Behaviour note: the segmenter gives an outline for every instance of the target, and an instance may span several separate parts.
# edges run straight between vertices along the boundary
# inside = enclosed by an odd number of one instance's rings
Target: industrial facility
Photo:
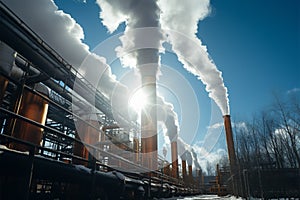
[[[147,63],[158,63],[159,58],[157,49],[146,48],[138,50],[146,59],[139,62],[137,68],[140,74],[141,82],[140,88],[146,95],[147,103],[140,112],[140,123],[125,115],[120,108],[129,103],[121,98],[122,92],[116,92],[117,98],[121,103],[117,107],[112,101],[95,83],[88,80],[81,70],[70,63],[0,0],[0,199],[105,199],[154,199],[192,196],[201,194],[232,195],[239,197],[268,199],[281,198],[300,199],[300,171],[295,162],[294,168],[274,167],[275,163],[270,159],[266,162],[257,161],[254,165],[249,165],[250,161],[243,163],[234,143],[239,144],[233,135],[230,116],[226,114],[223,115],[229,164],[225,165],[217,165],[215,175],[205,176],[199,163],[195,164],[192,159],[196,153],[183,148],[183,143],[174,127],[167,127],[171,153],[169,160],[166,159],[167,150],[163,149],[163,156],[159,154],[158,130],[159,112],[156,106],[164,101],[157,94],[157,66],[151,64],[150,71]],[[167,117],[164,125],[175,120]],[[147,59],[155,57],[151,62]],[[283,163],[284,154],[281,159]]]
[[[172,162],[170,163],[157,154],[157,123],[155,111],[146,108],[141,119],[141,125],[134,123],[116,112],[107,98],[33,31],[17,16],[1,2],[0,11],[1,18],[0,23],[0,125],[0,199],[147,199],[200,194],[205,191],[204,179],[199,168],[193,175],[193,166],[184,159],[178,164],[177,140],[171,140],[171,152]],[[231,127],[230,116],[224,116],[231,169],[231,174],[237,171]],[[156,97],[155,75],[144,72],[142,76],[143,88],[151,92],[150,101],[155,101]],[[227,194],[232,187],[224,188],[217,180],[218,187],[214,193]],[[74,114],[74,109],[78,111]]]
[[[121,103],[117,107],[112,101],[95,83],[88,80],[79,68],[71,64],[0,0],[0,199],[105,199],[154,199],[192,196],[202,194],[232,195],[247,198],[277,199],[281,198],[300,199],[300,169],[296,162],[289,168],[282,165],[275,168],[270,155],[266,163],[258,160],[252,166],[250,160],[244,163],[234,144],[239,144],[233,136],[230,115],[223,115],[229,164],[225,166],[217,165],[215,176],[205,176],[200,166],[196,166],[192,159],[196,153],[183,148],[182,140],[178,139],[178,129],[168,126],[171,154],[169,160],[166,159],[167,150],[163,148],[163,156],[158,154],[159,145],[158,138],[158,102],[163,102],[157,94],[157,66],[153,65],[149,70],[148,63],[159,61],[157,49],[139,49],[139,54],[144,55],[146,59],[141,61],[137,65],[141,80],[140,88],[146,95],[147,103],[140,112],[140,123],[125,115],[120,108],[129,102],[122,100],[122,92],[116,92],[117,98]],[[276,161],[284,162],[285,155],[281,155]],[[176,121],[168,117],[164,123],[167,128],[167,121]],[[296,148],[297,137],[293,141]],[[156,57],[150,62],[147,58]],[[257,145],[258,154],[261,147]],[[245,143],[250,142],[246,137]]]

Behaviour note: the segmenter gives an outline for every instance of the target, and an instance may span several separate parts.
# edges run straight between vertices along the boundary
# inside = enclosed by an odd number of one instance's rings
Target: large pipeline
[[[0,82],[1,87],[0,90],[0,104],[1,104],[8,84],[8,80],[2,75],[9,76],[10,76],[15,60],[15,51],[6,44],[4,42],[0,41]]]

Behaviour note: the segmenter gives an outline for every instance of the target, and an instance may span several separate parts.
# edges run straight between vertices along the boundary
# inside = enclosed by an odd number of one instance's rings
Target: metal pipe
[[[0,87],[1,85],[0,92],[0,104],[2,103],[5,92],[9,81],[3,76],[2,77],[1,72],[3,75],[10,76],[15,59],[15,51],[6,44],[4,42],[0,41],[0,81]]]
[[[230,164],[231,169],[234,171],[233,169],[235,169],[236,165],[236,157],[235,153],[233,137],[232,133],[232,129],[231,124],[230,115],[225,115],[224,118],[224,124],[226,136],[226,140],[227,144],[228,153]]]
[[[94,145],[94,144],[99,142],[100,140],[100,130],[100,125],[98,121],[96,120],[87,120],[88,124],[84,121],[79,120],[77,123],[76,129],[77,133],[76,134],[76,138],[90,145]],[[74,154],[78,156],[86,159],[89,160],[90,158],[91,152],[90,154],[91,149],[86,146],[85,146],[81,143],[75,142],[73,152],[74,150]],[[75,159],[74,158],[73,163],[86,165],[86,167],[88,163],[82,163],[82,162]],[[95,127],[99,127],[98,129],[93,128]],[[88,125],[90,124],[94,125],[92,126]],[[93,155],[91,156],[96,156],[94,155]]]
[[[92,85],[82,78],[75,78],[80,76],[78,72],[35,33],[19,18],[0,1],[0,14],[1,18],[0,25],[0,40],[4,41],[14,49],[36,65],[40,72],[48,75],[54,79],[63,81],[69,88],[75,88],[75,92],[84,98],[90,103],[95,105],[98,109],[111,119],[114,119],[114,116],[118,115],[118,119],[122,121],[122,124],[132,124],[117,111],[112,112],[111,105],[106,97],[93,87]]]
[[[133,144],[134,158],[133,160],[136,164],[139,163],[139,139],[136,137],[134,137],[133,140]]]
[[[189,181],[188,181],[191,186],[193,183],[193,178],[192,169],[192,165],[188,165],[188,174],[189,172],[188,177]]]
[[[142,162],[144,167],[148,168],[152,171],[157,170],[157,157],[158,159],[157,150],[157,128],[156,93],[156,76],[145,75],[147,76],[142,75],[142,88],[143,92],[146,96],[147,100],[147,103],[143,110],[141,114],[141,150],[143,162]]]
[[[187,177],[186,164],[186,160],[182,160],[182,173],[183,179],[185,182]]]
[[[48,102],[39,96],[26,90],[24,90],[23,98],[22,98],[20,106],[19,114],[27,118],[37,122],[43,125],[45,125],[48,108]],[[18,138],[28,141],[39,146],[42,139],[42,133],[43,129],[36,126],[32,124],[25,122],[21,120],[16,120],[16,122],[12,132],[12,136]],[[25,146],[13,143],[9,146],[12,148],[23,151],[28,151],[29,149]],[[42,93],[47,92],[47,88],[39,84],[35,86],[36,90]]]
[[[224,124],[226,136],[227,147],[229,160],[230,164],[230,168],[233,184],[233,192],[236,196],[238,193],[238,189],[237,191],[238,184],[238,180],[237,165],[233,139],[232,128],[231,124],[230,115],[224,115]]]
[[[171,154],[172,160],[172,175],[174,178],[178,178],[178,156],[177,145],[177,141],[172,141],[171,144],[171,152],[172,156]]]

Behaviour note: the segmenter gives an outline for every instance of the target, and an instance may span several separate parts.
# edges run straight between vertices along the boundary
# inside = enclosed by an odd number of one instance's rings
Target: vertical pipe
[[[224,125],[225,129],[227,146],[229,159],[230,165],[231,174],[233,183],[233,192],[236,196],[238,193],[237,187],[238,185],[238,180],[237,165],[233,139],[232,128],[231,124],[230,115],[225,115],[224,118]]]
[[[134,160],[133,158],[134,163],[137,163],[135,164],[139,163],[139,141],[137,137],[134,137],[133,140],[133,146],[134,156]]]
[[[188,165],[188,170],[189,174],[188,175],[188,180],[190,181],[188,181],[191,186],[193,184],[193,180],[192,169],[192,165]]]
[[[99,122],[95,119],[87,119],[84,121],[78,121],[77,131],[76,138],[88,144],[92,145],[100,141],[100,127]],[[90,155],[92,155],[88,152],[92,149],[85,148],[83,144],[76,142],[74,145],[74,150],[73,150],[75,155],[83,158],[89,160]],[[89,163],[84,163],[75,159],[74,158],[73,163],[86,165]]]
[[[177,145],[177,141],[172,141],[171,144],[171,152],[172,156],[171,154],[172,160],[172,173],[173,177],[177,179],[178,177],[178,156]]]
[[[3,98],[8,84],[8,80],[4,77],[0,75],[0,105],[2,104]]]
[[[157,156],[158,158],[157,151],[157,122],[156,99],[156,75],[142,75],[142,90],[145,95],[147,99],[147,103],[144,108],[141,114],[141,143],[142,163],[144,167],[146,167],[152,171],[157,169]]]
[[[23,98],[20,103],[20,107],[19,114],[23,116],[39,123],[45,125],[48,108],[48,102],[42,98],[42,97],[27,90],[24,90]],[[43,133],[43,129],[27,122],[17,119],[14,128],[12,132],[12,136],[32,143],[36,145],[41,145],[42,137]],[[29,147],[20,144],[12,143],[9,147],[22,151],[30,151]],[[35,88],[36,90],[45,94],[48,92],[46,87],[36,83]]]
[[[236,165],[236,157],[234,147],[233,137],[232,133],[232,129],[231,124],[230,115],[225,115],[224,118],[224,124],[226,136],[227,145],[228,153],[231,169],[235,169]]]
[[[183,179],[185,182],[187,177],[186,164],[186,160],[183,160],[182,158],[182,173]]]

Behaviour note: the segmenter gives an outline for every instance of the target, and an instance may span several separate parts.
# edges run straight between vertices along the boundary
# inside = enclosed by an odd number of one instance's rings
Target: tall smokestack
[[[173,178],[178,178],[178,142],[177,144],[178,136],[178,117],[174,110],[174,108],[172,104],[166,102],[163,97],[162,97],[158,95],[157,98],[157,106],[159,106],[157,109],[157,120],[163,122],[164,122],[164,124],[167,129],[166,135],[168,136],[171,143],[172,173]]]
[[[190,150],[186,150],[186,155],[188,167],[188,171],[189,173],[187,179],[189,184],[192,184],[192,178],[193,180],[192,176],[193,178],[192,173],[192,167],[193,161],[192,154]]]
[[[100,16],[102,20],[103,25],[105,25],[111,33],[117,29],[122,22],[126,22],[126,26],[124,34],[120,39],[123,46],[116,49],[117,54],[120,58],[121,62],[124,66],[130,66],[138,69],[141,75],[142,87],[142,91],[147,97],[147,103],[141,114],[141,142],[142,164],[151,170],[157,170],[157,121],[156,100],[157,96],[156,91],[156,78],[160,63],[159,55],[159,51],[163,37],[162,33],[159,29],[160,23],[159,24],[160,10],[157,5],[157,1],[142,0],[130,1],[120,1],[98,0],[96,1],[101,8]],[[145,27],[156,27],[152,33],[146,33],[149,37],[144,34]],[[143,45],[147,44],[146,47]]]
[[[157,96],[156,91],[156,72],[152,74],[153,70],[147,70],[145,69],[141,70],[141,68],[148,68],[146,67],[141,67],[140,70],[142,77],[142,89],[144,94],[145,94],[147,99],[147,103],[144,108],[141,114],[141,149],[144,168],[145,167],[149,168],[152,171],[157,169],[157,121],[156,100]],[[150,68],[150,66],[147,67]]]
[[[183,154],[182,152],[181,158],[182,162],[182,177],[184,181],[184,183],[187,179],[187,175],[186,162],[186,152],[185,150]]]
[[[189,181],[189,184],[193,185],[191,184],[193,184],[193,180],[192,169],[192,165],[188,165],[189,177],[188,175],[189,179],[188,177]]]
[[[233,139],[232,128],[231,124],[230,115],[224,115],[224,124],[226,136],[227,146],[229,159],[230,165],[231,175],[233,178],[233,191],[236,195],[237,193],[237,185],[238,179],[236,157],[235,152]]]
[[[224,118],[224,124],[226,136],[226,140],[227,144],[228,153],[231,169],[231,173],[233,173],[236,166],[236,158],[234,146],[232,130],[231,124],[230,115],[225,115]]]
[[[186,160],[183,160],[182,158],[182,176],[184,181],[185,181],[187,176],[186,165]]]
[[[178,178],[178,156],[177,145],[177,141],[172,141],[171,143],[172,163],[172,173],[174,178]]]

